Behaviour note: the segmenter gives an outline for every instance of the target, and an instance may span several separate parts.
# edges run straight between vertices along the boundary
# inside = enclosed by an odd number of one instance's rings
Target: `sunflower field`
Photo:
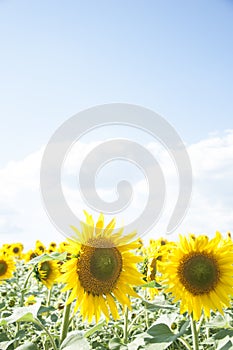
[[[73,226],[74,236],[61,243],[52,242],[47,246],[37,240],[33,249],[25,252],[21,243],[8,244],[4,243],[0,248],[0,350],[66,350],[87,349],[137,350],[141,349],[156,350],[202,350],[206,349],[221,350],[233,350],[233,311],[232,307],[233,285],[233,245],[230,233],[223,237],[218,231],[212,239],[204,235],[194,235],[180,236],[178,241],[174,242],[161,238],[145,244],[137,238],[135,233],[125,234],[123,228],[116,232],[114,219],[105,226],[102,213],[95,224],[91,215],[85,212],[86,222],[80,231]]]

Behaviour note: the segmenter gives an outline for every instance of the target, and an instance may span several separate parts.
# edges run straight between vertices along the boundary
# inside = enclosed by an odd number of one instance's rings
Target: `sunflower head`
[[[28,297],[25,301],[25,306],[28,306],[33,305],[37,302],[36,301],[35,295],[32,295],[28,296]]]
[[[52,289],[51,288],[56,281],[56,280],[60,275],[60,270],[58,262],[54,260],[50,260],[41,262],[36,266],[35,271],[37,280],[38,280],[44,284],[48,289]]]
[[[151,239],[148,246],[144,248],[143,252],[145,257],[146,257],[145,262],[145,273],[147,282],[156,281],[158,282],[159,279],[158,274],[160,265],[160,261],[164,261],[165,260],[167,256],[168,246],[168,241],[162,238],[157,240]],[[158,289],[154,287],[152,288],[148,288],[149,299],[154,300],[154,296],[158,294]]]
[[[46,248],[45,246],[41,241],[37,240],[36,243],[35,250],[39,256],[40,255],[41,255],[45,252]]]
[[[52,253],[56,251],[57,251],[57,244],[55,242],[51,242],[49,245],[48,249],[47,250],[48,253]]]
[[[181,313],[188,311],[189,314],[193,313],[194,319],[197,320],[201,317],[202,310],[208,318],[210,315],[210,310],[222,312],[225,306],[229,306],[230,300],[233,290],[233,268],[232,264],[233,254],[232,245],[224,240],[218,232],[212,240],[203,235],[199,236],[193,236],[186,237],[180,236],[180,240],[177,245],[170,251],[169,258],[163,265],[164,279],[164,283],[167,287],[167,291],[172,294],[175,301],[181,301]]]
[[[67,249],[66,249],[69,244],[69,243],[65,241],[66,242],[61,242],[58,247],[58,251],[59,253],[63,253],[66,252]]]
[[[33,259],[39,255],[37,252],[38,251],[33,250],[29,250],[28,252],[23,255],[23,258],[25,262],[28,262]]]
[[[21,259],[22,257],[22,252],[24,247],[23,247],[22,243],[15,243],[13,244],[12,244],[10,248],[8,250],[10,255],[14,256],[16,258]]]
[[[11,278],[15,269],[15,264],[13,258],[5,254],[1,253],[0,254],[0,281],[2,281]]]
[[[59,281],[67,284],[63,290],[72,290],[68,302],[69,303],[76,299],[75,312],[79,307],[83,318],[91,322],[93,315],[98,320],[102,311],[107,319],[110,317],[110,311],[114,318],[118,318],[118,310],[115,301],[117,298],[121,305],[130,307],[130,300],[128,296],[138,297],[131,285],[143,284],[142,276],[138,271],[135,264],[143,260],[142,258],[131,253],[130,250],[137,249],[141,244],[136,240],[132,242],[132,233],[126,236],[122,236],[123,229],[114,234],[115,220],[112,220],[104,229],[104,216],[101,214],[96,224],[88,213],[86,213],[86,225],[82,226],[83,230],[81,233],[73,226],[76,235],[71,241],[69,238],[69,244],[66,248],[67,252],[71,254],[71,259],[64,264],[61,269],[63,273],[59,279]]]

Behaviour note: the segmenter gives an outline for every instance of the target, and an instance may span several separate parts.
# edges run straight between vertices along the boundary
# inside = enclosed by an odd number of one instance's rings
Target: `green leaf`
[[[175,336],[174,334],[166,324],[160,323],[162,324],[157,324],[151,327],[147,330],[147,333],[153,337],[154,342],[168,342],[173,341]]]
[[[128,344],[128,350],[137,350],[145,345],[143,337],[139,336],[141,337],[138,337],[132,341],[132,342]]]
[[[8,317],[0,319],[0,325],[11,324],[9,323],[20,322],[34,322],[37,315],[38,311],[40,307],[40,302],[33,305],[27,307],[23,307],[15,308],[12,314]]]
[[[168,349],[166,348],[170,345],[166,343],[159,343],[157,344],[147,344],[145,347],[146,350],[163,350]]]
[[[224,316],[222,315],[218,315],[208,322],[207,321],[205,325],[206,327],[215,328],[228,328],[231,321],[231,317],[229,315],[225,314]]]
[[[58,315],[54,313],[55,314],[51,314],[50,319],[51,317],[51,321],[55,323],[55,321],[56,323],[58,319]]]
[[[54,260],[62,261],[66,259],[67,254],[66,252],[62,253],[53,252],[55,253],[48,254],[46,253],[36,257],[28,262],[28,265],[33,264],[31,265],[35,265],[42,262]]]
[[[5,303],[3,302],[1,303],[0,304],[0,310],[1,310],[5,307]]]
[[[143,303],[143,304],[148,311],[154,312],[160,309],[174,310],[175,308],[175,306],[168,305],[164,304],[154,303],[150,303],[144,300]]]
[[[231,339],[230,341],[229,337],[224,338],[226,339],[222,339],[218,342],[216,350],[231,350],[233,349],[233,345]]]
[[[38,350],[37,346],[34,344],[30,342],[28,342],[16,348],[15,350]]]
[[[43,306],[41,306],[38,311],[38,316],[43,314],[44,313],[50,312],[51,311],[55,311],[56,309],[52,306],[47,306],[49,307]]]
[[[114,338],[110,340],[109,345],[109,349],[112,350],[123,350],[127,349],[127,345],[126,347],[123,343],[122,345],[122,340],[119,338]]]
[[[179,332],[177,333],[172,332],[169,327],[165,324],[162,323],[153,325],[153,326],[148,329],[147,332],[152,338],[145,338],[146,342],[151,343],[167,343],[171,344],[172,343],[177,339],[184,334],[190,322],[186,321],[182,326]]]
[[[5,341],[0,343],[0,349],[2,350],[6,350],[13,344],[15,340],[10,340],[12,341]]]
[[[140,287],[151,288],[156,288],[154,287],[158,286],[156,282],[155,281],[151,281],[149,282],[138,286]]]
[[[105,319],[104,321],[101,322],[96,325],[84,333],[84,337],[86,337],[86,338],[90,336],[96,332],[97,331],[101,329],[106,323]]]
[[[8,338],[6,333],[1,333],[0,336],[0,342],[7,341],[9,341],[9,338]]]
[[[228,336],[233,338],[233,330],[231,329],[223,329],[219,331],[215,334],[214,334],[213,338],[217,340],[218,339],[222,339]]]
[[[68,335],[64,341],[62,342],[60,350],[75,350],[79,349],[86,350],[90,350],[90,347],[88,341],[84,338],[82,333],[79,331],[74,331],[69,333],[68,334]]]

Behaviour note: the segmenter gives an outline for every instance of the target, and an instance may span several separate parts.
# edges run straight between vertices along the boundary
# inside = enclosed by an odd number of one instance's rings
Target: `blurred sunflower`
[[[143,249],[143,253],[145,257],[145,273],[147,282],[157,281],[158,283],[159,279],[158,274],[157,274],[159,270],[160,262],[166,260],[170,245],[172,244],[166,240],[162,238],[161,238],[157,240],[151,239],[148,246]],[[149,296],[150,299],[153,300],[155,295],[157,295],[159,291],[156,287],[151,287],[147,289]]]
[[[22,252],[24,247],[23,244],[19,243],[15,243],[11,245],[11,246],[8,250],[9,254],[19,259],[22,257]]]
[[[38,256],[38,253],[34,250],[29,250],[28,252],[23,255],[23,260],[24,258],[25,262],[28,262]]]
[[[35,246],[35,250],[38,255],[41,255],[45,252],[46,248],[44,244],[39,240],[37,240]]]
[[[217,232],[214,238],[210,239],[203,235],[195,237],[194,235],[187,237],[181,236],[176,248],[175,246],[169,254],[169,259],[163,264],[164,282],[167,286],[167,292],[171,292],[175,302],[181,300],[180,309],[181,313],[188,312],[189,314],[193,313],[194,320],[199,320],[203,310],[206,317],[210,317],[210,310],[222,312],[224,307],[230,306],[230,297],[233,293],[233,252],[232,245],[222,238],[221,234]]]
[[[63,253],[67,251],[67,247],[69,244],[69,243],[65,241],[66,242],[61,242],[58,247],[58,251],[59,253]]]
[[[54,283],[56,283],[56,279],[60,276],[60,270],[57,261],[53,260],[48,260],[50,261],[46,261],[40,262],[36,268],[36,278],[41,282],[50,290]]]
[[[47,250],[48,253],[52,253],[57,251],[57,244],[55,242],[51,242],[49,245],[48,249]]]
[[[69,240],[69,245],[66,250],[71,254],[72,258],[63,265],[61,269],[64,274],[59,278],[59,281],[66,284],[62,291],[72,290],[67,303],[69,304],[76,298],[74,313],[79,309],[84,320],[87,319],[90,323],[94,315],[97,323],[102,312],[108,321],[111,312],[114,319],[119,319],[118,310],[115,301],[115,297],[122,306],[131,307],[129,296],[138,297],[137,293],[133,290],[132,285],[139,285],[143,284],[142,275],[136,268],[136,264],[144,259],[136,255],[129,251],[140,247],[140,243],[136,240],[132,242],[132,240],[135,236],[134,232],[123,237],[123,229],[120,229],[117,233],[113,233],[115,225],[115,218],[104,229],[104,216],[101,214],[95,226],[92,216],[85,212],[86,218],[86,224],[82,224],[82,232],[80,232],[74,227],[72,227],[76,234],[73,240]]]
[[[32,295],[28,296],[28,297],[25,302],[25,306],[28,306],[33,305],[37,302],[36,301],[35,295]]]
[[[0,281],[11,278],[15,269],[15,264],[13,258],[5,254],[1,253],[0,254]]]

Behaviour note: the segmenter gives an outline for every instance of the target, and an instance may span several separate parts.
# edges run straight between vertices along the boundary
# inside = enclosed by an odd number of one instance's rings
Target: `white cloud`
[[[228,130],[220,137],[216,133],[197,143],[187,147],[193,168],[194,179],[192,200],[188,213],[177,231],[183,234],[190,232],[213,234],[217,229],[224,233],[233,229],[233,188],[232,184],[233,174],[233,130]],[[28,248],[37,238],[47,243],[51,240],[61,241],[64,237],[56,230],[48,218],[44,210],[40,195],[39,180],[40,165],[43,148],[18,162],[11,162],[0,170],[0,243],[15,241],[23,241]],[[97,192],[102,199],[107,201],[116,200],[116,185],[120,180],[125,179],[132,182],[134,195],[129,207],[118,216],[119,222],[128,223],[140,214],[145,206],[148,193],[146,180],[137,168],[132,164],[125,167],[122,165],[111,168],[110,162],[107,169],[103,168],[97,179]],[[83,219],[82,208],[89,209],[78,192],[77,173],[80,164],[90,150],[96,147],[99,142],[93,142],[89,144],[80,143],[78,152],[74,148],[64,165],[63,180],[63,190],[69,204],[73,211]],[[176,169],[167,152],[156,143],[151,142],[147,147],[154,155],[159,162],[165,176],[167,193],[166,205],[162,216],[150,235],[155,236],[163,236],[177,198],[178,185]],[[173,239],[177,233],[168,237]]]

